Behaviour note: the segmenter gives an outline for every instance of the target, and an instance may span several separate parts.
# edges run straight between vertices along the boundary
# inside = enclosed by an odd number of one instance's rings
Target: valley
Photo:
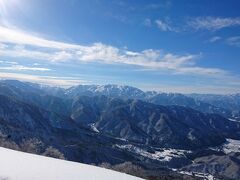
[[[237,116],[232,116],[230,112],[236,112],[235,107],[224,110],[208,102],[197,100],[187,95],[177,94],[167,94],[155,92],[145,92],[133,87],[112,85],[101,86],[95,85],[82,85],[66,89],[12,80],[1,80],[0,85],[0,145],[11,149],[84,163],[91,164],[131,174],[146,179],[160,179],[164,178],[173,179],[213,178],[236,179],[240,178],[239,169],[239,159],[240,123]],[[140,173],[136,173],[135,169],[139,169]],[[231,171],[230,176],[227,172]]]

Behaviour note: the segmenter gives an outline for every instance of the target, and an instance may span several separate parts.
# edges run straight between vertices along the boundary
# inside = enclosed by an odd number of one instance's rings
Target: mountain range
[[[62,154],[65,159],[80,162],[99,165],[109,163],[112,167],[118,164],[129,162],[144,169],[147,173],[141,177],[148,178],[153,176],[160,179],[162,174],[167,172],[170,176],[179,176],[181,170],[205,172],[204,168],[195,168],[195,159],[210,157],[222,168],[223,164],[216,158],[232,160],[226,157],[237,157],[233,154],[230,155],[222,151],[210,149],[227,143],[227,139],[240,140],[240,95],[211,95],[168,93],[149,91],[145,92],[137,88],[128,86],[110,85],[80,85],[66,89],[13,80],[1,80],[0,85],[0,145],[34,153],[46,155],[50,147],[54,148],[54,153],[49,155]],[[240,178],[237,171],[232,170],[233,176],[229,176],[220,167],[219,172],[212,173],[217,177],[232,178]],[[171,170],[178,168],[177,172]],[[203,164],[208,162],[204,160]]]

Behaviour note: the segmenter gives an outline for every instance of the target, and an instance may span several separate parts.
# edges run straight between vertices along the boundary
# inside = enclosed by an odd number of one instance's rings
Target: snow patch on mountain
[[[135,98],[141,99],[145,97],[145,92],[137,88],[129,86],[117,85],[107,84],[109,85],[82,85],[74,86],[70,88],[65,91],[65,95],[72,97],[82,95],[92,95],[90,94],[99,95],[103,95],[113,97]]]
[[[240,152],[240,140],[228,139],[226,139],[226,141],[223,145],[216,147],[214,147],[210,148],[210,149],[218,151],[222,151],[227,154],[231,153],[232,152]]]
[[[150,159],[161,161],[169,161],[173,159],[174,158],[178,158],[185,157],[186,152],[187,153],[190,153],[191,151],[182,150],[176,149],[166,148],[162,148],[157,151],[156,151],[153,153],[151,153],[145,150],[130,144],[126,144],[128,145],[115,145],[115,147],[129,151]]]
[[[233,152],[240,152],[240,140],[227,139],[227,141],[223,146],[223,148],[222,148],[225,153],[227,154]]]
[[[96,128],[95,123],[94,123],[90,125],[91,128],[94,132],[99,133],[100,131]]]
[[[239,120],[235,120],[238,118],[236,116],[236,119],[228,118],[229,121],[238,122],[240,122]]]
[[[178,173],[187,175],[196,177],[203,178],[205,180],[217,180],[213,175],[205,173],[195,172],[182,171],[178,171],[173,169],[173,170],[178,172]]]

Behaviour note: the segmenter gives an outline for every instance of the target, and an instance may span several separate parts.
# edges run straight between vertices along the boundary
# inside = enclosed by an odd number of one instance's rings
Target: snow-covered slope
[[[4,148],[0,148],[0,180],[4,179],[5,180],[80,180],[78,179],[90,180],[140,180],[140,178],[135,177],[121,173],[93,166],[62,160],[35,155],[16,151]]]
[[[113,97],[126,98],[141,99],[145,97],[147,95],[143,91],[137,88],[129,86],[125,86],[108,84],[109,85],[82,85],[74,86],[66,90],[65,95],[67,95],[69,97],[73,98],[77,96],[84,95],[103,95]]]

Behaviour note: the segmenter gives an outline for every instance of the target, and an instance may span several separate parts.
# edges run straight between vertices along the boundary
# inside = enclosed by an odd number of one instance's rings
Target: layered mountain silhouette
[[[219,95],[213,100],[214,95],[186,95],[174,93],[145,92],[139,89],[129,86],[107,85],[80,85],[66,89],[13,80],[2,80],[0,83],[0,125],[1,137],[4,141],[14,142],[21,150],[21,144],[24,140],[35,138],[39,139],[45,147],[52,146],[62,152],[67,159],[82,162],[99,164],[104,163],[117,164],[129,161],[137,165],[147,168],[171,168],[187,166],[185,169],[192,169],[189,157],[189,153],[218,146],[226,142],[227,138],[240,140],[240,122],[238,121],[239,95],[234,95],[234,103],[229,99],[227,95]],[[159,154],[169,152],[171,160],[161,160]],[[181,153],[174,156],[173,149],[181,150]],[[210,156],[217,152],[209,152],[206,154]],[[198,168],[200,172],[202,168]]]

